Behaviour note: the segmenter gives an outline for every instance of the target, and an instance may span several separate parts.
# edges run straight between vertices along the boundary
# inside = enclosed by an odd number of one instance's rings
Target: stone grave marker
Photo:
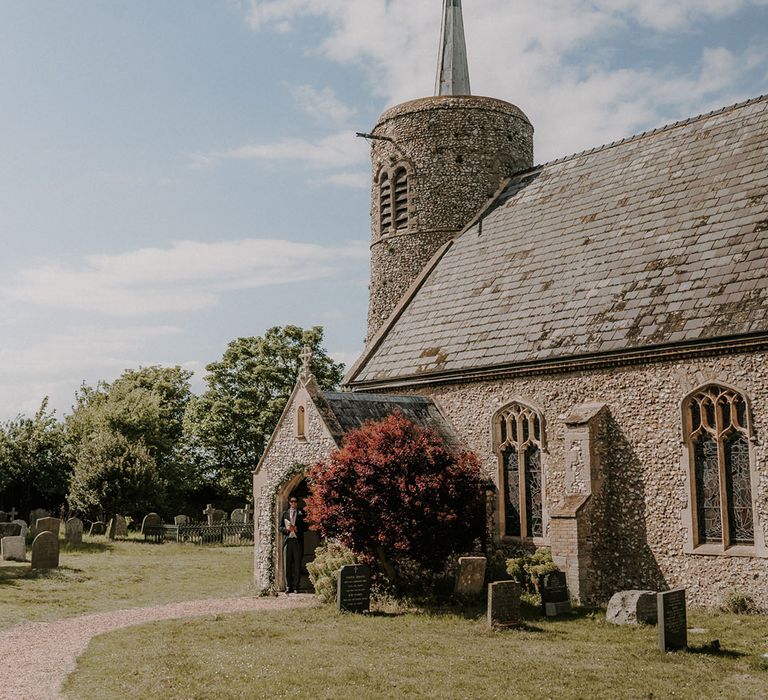
[[[0,510],[0,523],[10,523],[12,518],[11,517],[10,513]]]
[[[32,546],[32,569],[47,569],[58,568],[59,564],[59,541],[58,536],[49,531],[43,531],[36,536]]]
[[[83,523],[78,517],[74,517],[67,520],[65,524],[65,539],[70,544],[81,544],[83,536]]]
[[[362,613],[370,610],[371,580],[371,572],[370,567],[363,565],[345,565],[339,571],[337,586],[337,609],[342,612]]]
[[[59,518],[51,517],[44,517],[37,520],[35,524],[35,535],[38,535],[43,532],[51,532],[58,538],[61,526],[61,521]]]
[[[660,649],[664,652],[687,649],[687,619],[685,593],[685,589],[676,589],[666,592],[657,593],[659,640]]]
[[[185,525],[189,523],[189,517],[185,515],[181,514],[174,517],[174,524],[178,526],[181,525]]]
[[[250,504],[246,504],[244,511],[244,524],[249,524],[252,522],[252,518],[254,511]]]
[[[230,521],[233,523],[241,524],[245,522],[245,517],[244,510],[240,508],[233,510],[230,516]]]
[[[608,605],[606,618],[609,623],[620,625],[629,625],[644,624],[655,625],[657,621],[657,595],[655,591],[630,590],[618,592],[612,596]]]
[[[207,504],[207,506],[203,513],[207,518],[208,525],[213,525],[213,516],[216,511],[211,504]]]
[[[215,509],[212,518],[213,524],[217,524],[222,523],[227,521],[228,515],[224,510],[219,509]]]
[[[163,524],[162,518],[158,514],[153,512],[146,515],[143,519],[141,529],[141,534],[144,535],[146,527],[152,527],[159,526]]]
[[[118,514],[113,517],[114,523],[114,538],[128,538],[128,528],[126,519],[122,514]]]
[[[4,523],[0,523],[0,537],[11,537],[20,536],[22,532],[22,528],[19,524],[15,523],[6,522]]]
[[[89,536],[102,536],[106,534],[106,527],[103,521],[96,521],[91,524],[89,531]]]
[[[26,521],[19,519],[13,520],[13,524],[16,524],[20,526],[20,535],[26,539],[28,528]]]
[[[15,561],[26,562],[26,546],[25,539],[20,536],[12,536],[0,538],[0,555],[4,561]]]
[[[566,574],[558,570],[539,576],[539,591],[542,601],[542,610],[547,617],[554,617],[571,611],[571,605],[567,587]]]
[[[520,620],[520,608],[521,586],[515,581],[500,581],[489,584],[487,598],[487,624],[490,628],[507,626]]]
[[[458,561],[459,565],[459,570],[456,581],[455,592],[460,595],[471,596],[480,596],[483,591],[487,561],[486,557],[460,557]]]
[[[46,510],[41,508],[31,510],[29,520],[30,527],[34,530],[37,520],[41,518],[50,517],[50,513]]]

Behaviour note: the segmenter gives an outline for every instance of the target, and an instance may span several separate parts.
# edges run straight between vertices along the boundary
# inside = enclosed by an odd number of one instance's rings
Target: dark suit
[[[286,586],[288,592],[297,592],[299,585],[304,548],[304,534],[307,528],[304,514],[302,510],[298,509],[295,517],[296,537],[289,537],[290,533],[284,522],[290,519],[290,509],[286,509],[281,516],[279,530],[283,537],[283,546]]]

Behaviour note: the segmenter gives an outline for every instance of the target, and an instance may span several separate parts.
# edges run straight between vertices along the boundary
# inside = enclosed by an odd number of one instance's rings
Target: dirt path
[[[252,611],[267,611],[308,606],[315,600],[313,595],[296,595],[276,598],[260,598],[246,597],[191,601],[148,607],[92,614],[45,623],[22,623],[0,633],[0,700],[45,700],[62,697],[60,693],[61,686],[67,675],[74,670],[77,657],[84,652],[93,637],[108,632],[148,622],[213,614]]]

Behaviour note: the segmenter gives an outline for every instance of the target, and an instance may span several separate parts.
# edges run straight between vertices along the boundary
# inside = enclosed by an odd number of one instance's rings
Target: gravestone
[[[224,510],[219,509],[215,509],[212,516],[212,524],[217,524],[222,523],[227,521],[228,515]]]
[[[655,625],[657,621],[657,594],[653,591],[630,590],[618,592],[612,596],[608,605],[606,618],[609,623],[620,625],[629,625],[644,624]]]
[[[178,526],[181,525],[185,525],[189,523],[189,517],[185,515],[181,514],[174,517],[174,524]]]
[[[143,519],[141,529],[141,535],[145,534],[145,529],[148,527],[154,527],[159,526],[163,524],[162,518],[158,514],[153,512],[146,515]]]
[[[213,516],[216,511],[211,504],[207,504],[207,506],[203,513],[207,518],[208,525],[213,525]]]
[[[0,510],[0,523],[10,523],[11,521],[11,517],[10,513]]]
[[[337,586],[337,610],[344,612],[360,613],[369,611],[370,607],[371,583],[371,572],[370,567],[363,565],[345,565],[339,571]]]
[[[78,517],[74,517],[67,520],[65,524],[65,539],[70,544],[81,544],[83,536],[83,523]]]
[[[29,520],[30,527],[34,530],[37,520],[41,518],[50,517],[50,513],[46,510],[41,508],[31,510]]]
[[[7,523],[0,523],[0,537],[11,537],[20,536],[22,532],[22,528],[19,524],[15,523],[5,522]]]
[[[25,539],[20,536],[12,536],[0,538],[0,555],[4,561],[15,561],[26,562],[26,546]]]
[[[666,592],[657,593],[659,640],[660,648],[663,652],[687,649],[687,617],[686,610],[685,589],[677,589]]]
[[[49,531],[43,531],[36,536],[32,546],[32,569],[50,569],[59,567],[59,541],[58,536]]]
[[[521,588],[520,584],[514,581],[500,581],[489,584],[487,598],[487,624],[490,628],[507,626],[520,620],[520,606]]]
[[[485,573],[488,560],[484,557],[460,557],[458,561],[459,565],[459,570],[456,581],[455,592],[460,595],[471,596],[478,596],[482,594],[485,580]]]
[[[37,520],[35,524],[35,535],[38,535],[43,532],[51,532],[58,538],[61,526],[61,521],[59,518],[49,517],[44,517]]]
[[[114,538],[128,538],[128,528],[126,518],[122,515],[118,514],[113,517]]]
[[[246,504],[244,511],[244,524],[249,524],[252,522],[252,518],[254,511],[250,504]]]
[[[26,539],[28,528],[26,521],[19,519],[13,521],[13,524],[16,524],[20,526],[20,536]]]
[[[102,536],[106,534],[106,527],[103,521],[96,521],[91,524],[89,531],[89,536]]]
[[[245,517],[244,510],[240,508],[233,510],[230,516],[230,521],[233,523],[241,524],[245,522]]]
[[[571,605],[567,587],[566,576],[564,572],[558,571],[553,571],[542,575],[538,577],[539,587],[539,591],[542,601],[542,610],[547,617],[554,617],[571,611]]]

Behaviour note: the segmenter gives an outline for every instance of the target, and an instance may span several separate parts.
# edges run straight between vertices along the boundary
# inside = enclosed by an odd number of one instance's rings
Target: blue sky
[[[195,389],[200,390],[205,364],[219,358],[230,340],[288,323],[326,326],[326,349],[349,364],[362,348],[367,303],[369,215],[368,148],[353,132],[369,130],[387,105],[433,93],[441,0],[66,0],[0,0],[0,306],[0,419],[34,412],[46,394],[59,413],[68,411],[79,383],[115,378],[123,369],[152,364],[182,364],[196,372]],[[541,162],[768,92],[768,0],[464,0],[464,10],[473,92],[511,100],[527,113],[536,128],[536,161]]]

